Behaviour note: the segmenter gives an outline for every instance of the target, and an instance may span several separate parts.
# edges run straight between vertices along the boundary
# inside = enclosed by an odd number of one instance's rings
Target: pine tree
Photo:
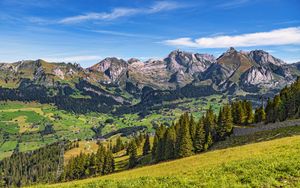
[[[196,129],[195,138],[193,143],[194,147],[194,152],[197,153],[198,153],[204,150],[205,138],[205,131],[203,122],[203,118],[200,118],[200,119],[196,127]]]
[[[237,110],[237,103],[236,102],[232,102],[230,107],[231,109],[233,122],[234,124],[238,124],[237,121],[238,123]]]
[[[160,132],[159,137],[159,139],[157,145],[156,151],[156,155],[155,157],[156,161],[160,161],[164,160],[165,152],[164,154],[165,150],[165,141],[164,137],[166,130],[167,129],[163,126],[161,126],[160,129],[159,134]]]
[[[251,102],[249,101],[245,101],[245,113],[246,115],[245,124],[249,124],[253,123],[254,119],[254,116]]]
[[[146,134],[146,136],[143,148],[143,155],[147,155],[150,151],[151,149],[150,146],[151,148],[150,143],[150,139],[149,134]]]
[[[221,107],[219,111],[218,119],[217,124],[218,125],[217,128],[218,139],[222,139],[226,134],[225,125],[224,127],[225,123],[225,117],[223,113],[225,113],[222,111],[224,111],[222,107]]]
[[[178,145],[178,151],[177,156],[178,158],[190,156],[193,154],[193,146],[191,137],[189,127],[189,117],[187,113],[185,113],[180,120],[180,126],[179,135],[178,140],[179,138]]]
[[[102,146],[104,145],[100,143],[96,154],[97,158],[97,165],[96,172],[101,174],[103,170],[103,166],[105,158],[104,154],[106,153],[106,150],[104,146]]]
[[[104,159],[103,170],[102,174],[108,174],[114,171],[114,160],[112,152],[109,149],[105,154]]]
[[[222,109],[221,107],[218,118],[218,127],[217,131],[220,139],[224,139],[223,138],[231,133],[233,125],[233,121],[231,111],[231,109],[229,105],[225,105]]]
[[[157,131],[159,130],[156,130],[153,142],[152,151],[151,149],[152,159],[155,159],[156,155],[157,145],[158,145],[159,137]]]
[[[136,166],[137,162],[137,146],[134,140],[132,140],[129,144],[128,148],[130,149],[128,149],[129,153],[129,168],[132,168]]]
[[[168,128],[165,134],[165,139],[164,137],[165,143],[165,148],[164,155],[165,153],[164,159],[171,159],[175,158],[175,154],[176,138],[176,133],[175,128],[176,127],[172,126]]]
[[[121,137],[118,137],[116,141],[116,144],[113,148],[113,152],[115,153],[120,151],[124,149],[124,145],[122,141]]]
[[[155,134],[152,150],[152,159],[159,161],[163,159],[164,153],[164,140],[163,140],[166,129],[165,127],[161,125],[161,126],[158,127]]]
[[[205,140],[204,149],[205,151],[209,149],[208,148],[213,144],[213,141],[212,136],[210,132],[206,132],[206,136]]]
[[[273,103],[271,99],[268,99],[267,105],[265,109],[266,117],[266,123],[274,122],[272,121],[275,119],[274,116],[274,110]]]
[[[190,134],[193,141],[195,137],[196,127],[196,121],[195,123],[194,118],[192,114],[190,114],[189,124]]]
[[[237,101],[236,112],[236,121],[238,122],[235,122],[239,125],[243,125],[245,122],[245,113],[243,105],[243,102],[239,101],[238,103]]]
[[[96,155],[97,154],[92,153],[90,157],[90,165],[89,169],[91,173],[92,174],[96,174],[97,172],[97,167],[98,161]]]
[[[282,104],[280,103],[282,103],[279,95],[277,95],[274,97],[273,104],[273,109],[274,107],[273,112],[274,113],[273,116],[274,114],[273,122],[275,122],[279,120],[280,110]]]
[[[207,111],[205,116],[204,119],[204,124],[205,130],[206,132],[210,132],[210,133],[212,137],[212,139],[217,137],[217,135],[216,128],[217,130],[216,118],[212,109],[212,107],[210,107]]]
[[[266,115],[264,109],[261,107],[257,108],[255,111],[255,115],[254,119],[255,123],[264,122],[266,118]]]
[[[226,130],[227,135],[231,134],[233,126],[233,121],[231,109],[229,105],[225,105],[224,108],[225,124],[224,126]]]

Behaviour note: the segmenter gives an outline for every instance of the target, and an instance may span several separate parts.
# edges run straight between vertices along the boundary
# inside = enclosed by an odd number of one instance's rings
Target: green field
[[[62,139],[75,140],[88,140],[94,137],[95,133],[91,128],[103,125],[102,135],[125,127],[140,126],[144,126],[148,127],[148,131],[153,131],[153,125],[158,125],[164,123],[170,124],[184,112],[188,111],[194,114],[195,117],[198,117],[211,105],[216,112],[219,108],[220,104],[225,102],[220,96],[216,95],[205,98],[193,99],[181,99],[170,102],[165,102],[162,104],[155,106],[146,117],[142,118],[137,114],[125,114],[121,116],[114,116],[110,114],[93,113],[85,114],[76,114],[57,109],[56,107],[48,104],[41,104],[33,102],[29,103],[17,102],[16,101],[0,102],[0,160],[5,157],[10,156],[13,151],[17,149],[20,151],[27,151],[34,150]],[[46,124],[51,124],[56,133],[44,135],[40,134],[44,129]]]
[[[47,187],[300,187],[300,136],[293,136],[284,138],[241,146],[227,149],[212,151],[203,154],[150,166],[143,167],[110,175],[83,180],[45,186]],[[41,185],[37,187],[45,187]]]

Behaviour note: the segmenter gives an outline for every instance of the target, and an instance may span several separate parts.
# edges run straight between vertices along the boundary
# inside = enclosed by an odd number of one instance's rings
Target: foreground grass
[[[156,165],[144,167],[100,177],[52,185],[40,185],[35,187],[128,187],[300,187],[300,136],[289,137],[231,148],[213,151],[178,160],[162,163]]]

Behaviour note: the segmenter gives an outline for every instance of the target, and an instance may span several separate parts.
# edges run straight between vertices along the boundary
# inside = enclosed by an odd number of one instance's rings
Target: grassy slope
[[[187,158],[172,161],[113,174],[107,176],[99,177],[53,185],[46,185],[49,187],[143,187],[221,187],[269,187],[278,186],[299,187],[300,185],[300,136],[293,136],[284,138],[225,149],[221,150],[217,150],[194,156]]]

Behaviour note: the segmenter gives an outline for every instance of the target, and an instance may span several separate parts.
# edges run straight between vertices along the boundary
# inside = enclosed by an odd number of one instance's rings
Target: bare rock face
[[[60,79],[64,79],[65,77],[65,75],[63,71],[58,67],[57,67],[53,70],[53,74],[60,78]]]
[[[113,58],[106,58],[97,64],[89,68],[90,70],[95,71],[103,72],[106,76],[108,78],[106,82],[107,83],[115,83],[119,82],[121,77],[125,74],[128,68],[128,63],[125,61],[121,59]]]
[[[252,67],[246,72],[245,73],[242,77],[242,83],[248,85],[249,85],[268,84],[273,82],[274,77],[271,71],[263,67]]]
[[[138,62],[142,62],[138,59],[134,58],[130,58],[127,62],[129,63],[127,64],[137,63]]]
[[[128,75],[128,81],[132,82],[140,88],[140,89],[144,87],[144,86],[148,86],[157,89],[169,89],[175,87],[167,81],[170,79],[171,73],[171,72],[167,70],[167,66],[165,62],[161,60],[157,60],[151,59],[145,62],[135,62],[129,65],[128,70],[127,77]]]
[[[258,64],[264,66],[262,65],[267,65],[271,64],[279,66],[286,64],[286,63],[281,60],[274,57],[268,53],[262,50],[254,50],[249,53],[249,57],[255,62]]]
[[[292,66],[294,69],[300,70],[300,62],[295,62],[297,63],[293,63]]]
[[[167,64],[167,69],[174,73],[177,72],[182,71],[191,75],[195,74],[196,73],[204,72],[212,63],[215,63],[215,59],[212,55],[204,54],[197,54],[189,53],[177,50],[172,52],[171,52],[168,57],[164,60]]]

